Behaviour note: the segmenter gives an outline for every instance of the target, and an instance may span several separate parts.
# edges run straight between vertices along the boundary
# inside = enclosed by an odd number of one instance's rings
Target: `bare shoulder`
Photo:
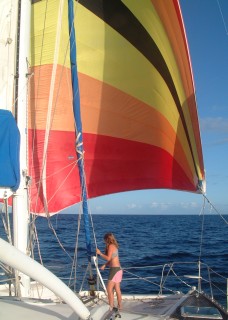
[[[117,249],[115,245],[114,244],[110,244],[108,250],[112,252],[116,250]]]

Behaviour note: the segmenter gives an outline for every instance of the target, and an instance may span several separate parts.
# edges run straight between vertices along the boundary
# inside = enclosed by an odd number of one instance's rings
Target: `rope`
[[[76,291],[76,282],[77,276],[76,278],[77,272],[77,267],[78,251],[79,236],[81,223],[81,210],[79,211],[78,220],[78,227],[76,235],[76,241],[74,255],[72,266],[70,277],[69,283],[68,286],[70,286],[70,282],[71,282],[73,278],[74,280],[74,291]],[[74,279],[73,277],[73,271],[74,273]]]
[[[204,231],[204,227],[205,213],[204,215],[205,209],[205,197],[204,200],[202,210],[200,214],[202,214],[203,218],[202,220],[201,231],[200,246],[199,257],[199,261],[201,260],[202,254],[203,238]]]
[[[39,69],[38,80],[37,91],[35,95],[35,104],[34,111],[36,114],[38,98],[37,100],[36,97],[38,97],[38,93],[40,88],[40,84],[41,80],[40,81],[41,67],[42,59],[43,55],[44,37],[45,30],[46,28],[47,14],[48,0],[46,2],[46,3],[44,19],[43,27],[42,40],[40,54]],[[34,158],[35,140],[35,135],[33,135],[32,144],[32,166],[33,168]],[[37,192],[36,204],[37,206],[38,198],[38,194],[39,196],[41,186],[39,185]],[[35,120],[36,118],[34,116],[33,127],[35,131],[36,129],[36,124]]]
[[[38,236],[37,229],[36,227],[34,218],[32,218],[32,222],[31,222],[30,226],[29,230],[30,228],[30,245],[32,257],[34,258],[34,249],[33,251],[34,246],[34,242],[36,242],[37,246],[38,253],[39,259],[41,264],[43,265],[42,257],[41,255],[40,244]],[[32,233],[31,231],[32,229],[33,231]]]
[[[12,246],[12,236],[10,224],[9,212],[8,207],[9,209],[8,203],[8,199],[4,199],[4,203],[1,209],[1,213],[2,221],[4,226],[5,232],[7,236],[8,241]],[[5,218],[4,215],[3,210],[5,207]]]
[[[228,31],[224,17],[223,13],[222,12],[221,6],[220,5],[219,0],[217,0],[217,2],[219,9],[222,19],[222,20],[226,34],[227,35],[228,35]]]
[[[138,276],[135,274],[131,272],[127,271],[125,270],[127,269],[123,269],[123,271],[127,273],[132,275],[138,279],[141,280],[148,282],[154,285],[159,287],[160,289],[160,285],[154,282],[149,280],[146,278]],[[175,292],[174,291],[165,287],[162,287],[165,289],[171,292]]]
[[[49,228],[51,229],[57,241],[58,242],[60,247],[66,254],[70,259],[71,260],[73,260],[69,253],[66,250],[60,240],[55,230],[55,228],[54,228],[50,218],[50,215],[47,216],[48,224]]]
[[[177,279],[181,281],[180,282],[184,284],[188,287],[191,287],[191,285],[190,285],[185,281],[180,278],[175,272],[173,269],[173,268],[172,266],[171,270]]]
[[[228,223],[228,222],[224,217],[215,207],[206,196],[204,193],[203,196],[214,210],[223,220],[227,225]]]
[[[58,86],[55,87],[57,87],[57,91],[56,98],[54,103],[52,103],[52,108],[53,112],[50,114],[52,114],[52,118],[48,119],[50,120],[49,125],[50,123],[49,128],[51,128],[53,120],[54,114],[54,112],[56,108],[58,98],[61,86],[61,83],[63,75],[64,68],[66,61],[67,53],[69,46],[69,40],[65,52],[64,61],[63,61],[61,74],[60,75]],[[43,173],[45,169],[44,166],[44,165],[46,161],[47,154],[47,150],[44,150],[43,161],[43,165],[41,169],[41,177],[37,184],[39,184],[38,190],[37,193],[37,198],[35,208],[34,212],[35,211],[36,213],[36,208],[40,192],[43,181],[47,180],[47,176],[45,179]],[[46,26],[46,19],[47,7],[48,1],[46,1],[45,17],[44,21],[43,32],[41,49],[40,62],[40,67],[41,65],[42,57],[44,41],[44,34]],[[40,76],[41,68],[39,68],[38,85],[36,96],[38,96],[39,85],[40,81]],[[33,150],[32,154],[34,155],[34,141],[35,137],[33,137]],[[46,203],[46,214],[47,212],[47,204],[49,203]],[[33,124],[34,128],[35,128],[35,123]],[[32,162],[33,160],[34,156],[33,158],[32,156]],[[35,99],[36,101],[38,100],[36,99]],[[64,169],[63,167],[62,171]],[[49,132],[48,135],[49,137]]]

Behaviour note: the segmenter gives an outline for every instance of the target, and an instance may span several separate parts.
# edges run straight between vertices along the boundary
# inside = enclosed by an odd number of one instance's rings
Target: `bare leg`
[[[115,283],[115,289],[117,297],[118,305],[118,309],[121,310],[122,308],[122,296],[120,287],[120,283]]]
[[[114,303],[114,295],[113,291],[115,284],[115,283],[109,280],[107,286],[108,297],[110,308],[113,309]]]

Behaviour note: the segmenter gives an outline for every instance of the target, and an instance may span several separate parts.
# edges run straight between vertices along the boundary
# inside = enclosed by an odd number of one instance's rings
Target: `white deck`
[[[0,319],[15,320],[22,320],[26,319],[37,320],[50,320],[55,319],[70,320],[72,319],[79,320],[79,318],[70,307],[63,303],[55,303],[48,301],[19,299],[7,297],[0,297]],[[121,312],[122,319],[130,320],[143,319],[149,319],[154,320],[169,319],[169,316],[178,305],[182,302],[185,297],[181,295],[174,295],[160,298],[153,296],[149,298],[144,296],[123,296],[123,309]],[[93,320],[104,320],[109,312],[109,308],[106,297],[105,299],[104,296],[100,298],[91,299],[83,297],[85,304],[89,310]]]

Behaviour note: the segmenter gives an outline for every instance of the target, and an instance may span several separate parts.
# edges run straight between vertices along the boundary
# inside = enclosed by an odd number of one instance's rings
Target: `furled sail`
[[[0,171],[0,186],[12,189],[14,191],[18,189],[20,181],[19,160],[19,154],[20,136],[19,131],[14,118],[11,112],[7,110],[0,110],[0,129],[1,127],[0,134],[0,167],[2,168]]]
[[[83,138],[84,157],[87,193],[89,198],[118,192],[143,189],[162,188],[198,192],[200,184],[204,179],[204,171],[193,79],[187,42],[178,0],[167,1],[153,0],[82,0],[75,5],[75,22],[77,53],[77,58]],[[30,189],[31,211],[37,213],[47,212],[51,214],[82,200],[75,147],[75,125],[73,116],[67,9],[67,1],[34,1],[32,17],[30,101],[29,106],[29,157],[30,167],[29,174],[32,178],[32,184]]]

